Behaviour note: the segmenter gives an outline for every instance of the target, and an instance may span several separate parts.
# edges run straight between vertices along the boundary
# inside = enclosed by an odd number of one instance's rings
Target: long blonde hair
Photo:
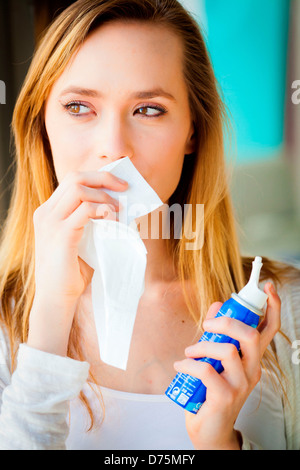
[[[195,286],[193,299],[187,294],[187,304],[196,323],[200,326],[209,306],[213,301],[224,301],[244,285],[251,261],[241,256],[240,252],[232,203],[230,198],[223,146],[223,133],[226,114],[203,38],[196,22],[176,0],[79,0],[61,13],[46,33],[37,50],[15,107],[12,126],[15,140],[16,166],[15,183],[7,219],[3,230],[0,252],[0,280],[1,316],[9,335],[13,365],[19,343],[27,340],[30,313],[35,292],[33,215],[35,210],[49,198],[58,184],[53,165],[50,147],[44,124],[44,105],[52,86],[64,70],[69,61],[91,31],[109,21],[145,21],[167,26],[178,34],[184,46],[184,73],[195,131],[196,151],[191,155],[186,156],[180,182],[169,203],[192,204],[204,204],[204,244],[200,250],[185,250],[185,238],[169,240],[168,247],[174,258],[182,281],[191,280]],[[74,325],[69,342],[69,356],[82,359],[78,329]],[[285,268],[264,259],[265,272],[279,277]],[[192,225],[192,217],[188,217],[183,223]],[[82,394],[92,418],[92,413],[88,403]]]

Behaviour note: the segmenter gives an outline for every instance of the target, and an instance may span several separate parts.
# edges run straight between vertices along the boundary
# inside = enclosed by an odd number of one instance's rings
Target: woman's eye
[[[92,111],[88,106],[81,102],[77,102],[73,101],[63,105],[70,115],[78,117],[87,115]],[[135,114],[151,118],[158,117],[166,113],[165,109],[159,106],[142,106],[136,109]]]
[[[139,107],[136,111],[137,114],[149,117],[156,117],[166,113],[165,109],[162,108],[157,106],[141,106],[143,107]]]
[[[80,116],[88,114],[91,111],[90,108],[82,103],[78,102],[72,102],[65,105],[64,106],[67,111],[72,115],[76,116]]]

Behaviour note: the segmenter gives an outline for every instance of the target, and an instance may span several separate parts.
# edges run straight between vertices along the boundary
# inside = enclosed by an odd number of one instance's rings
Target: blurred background
[[[300,0],[182,0],[183,4],[193,15],[201,26],[214,68],[221,92],[227,108],[233,131],[226,141],[226,157],[231,175],[230,186],[237,217],[242,254],[268,256],[300,264]],[[12,165],[13,155],[10,139],[10,125],[14,104],[32,57],[34,49],[43,31],[59,12],[73,2],[66,0],[0,0],[0,79],[5,85],[5,101],[0,98],[0,224],[5,219],[9,202],[14,170]]]

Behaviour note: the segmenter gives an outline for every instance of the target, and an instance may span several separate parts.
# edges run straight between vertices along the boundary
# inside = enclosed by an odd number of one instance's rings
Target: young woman
[[[299,367],[292,360],[292,346],[300,334],[300,278],[298,270],[264,259],[263,275],[265,291],[269,296],[265,319],[256,330],[235,320],[213,319],[220,305],[245,284],[249,276],[252,261],[242,257],[239,250],[223,155],[224,110],[204,43],[196,23],[176,0],[79,0],[62,13],[47,32],[36,53],[16,106],[13,122],[17,158],[15,187],[1,245],[1,315],[0,384],[2,395],[0,423],[0,447],[5,449],[217,449],[298,448],[300,441],[300,407],[296,390],[299,385]],[[105,188],[121,193],[129,186],[107,172],[98,172],[100,167],[127,156],[165,204],[204,204],[204,244],[200,250],[185,250],[185,239],[144,239],[148,253],[144,292],[139,303],[127,369],[123,371],[105,364],[99,354],[93,317],[90,288],[93,271],[77,254],[85,223],[91,218],[108,217],[119,211],[118,201],[107,195]],[[163,394],[177,370],[199,377],[207,387],[207,399],[197,415],[186,413]],[[241,343],[241,354],[232,346],[196,342],[203,330],[231,335]],[[207,356],[223,360],[224,372],[219,375],[208,365],[192,359]],[[86,410],[91,419],[90,430],[86,429]]]

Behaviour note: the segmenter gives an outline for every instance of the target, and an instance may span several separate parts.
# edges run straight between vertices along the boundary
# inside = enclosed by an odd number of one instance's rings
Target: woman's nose
[[[108,163],[126,157],[133,158],[133,144],[130,129],[126,119],[113,115],[102,121],[99,125],[97,142],[98,148],[97,153],[99,157],[103,162]]]

